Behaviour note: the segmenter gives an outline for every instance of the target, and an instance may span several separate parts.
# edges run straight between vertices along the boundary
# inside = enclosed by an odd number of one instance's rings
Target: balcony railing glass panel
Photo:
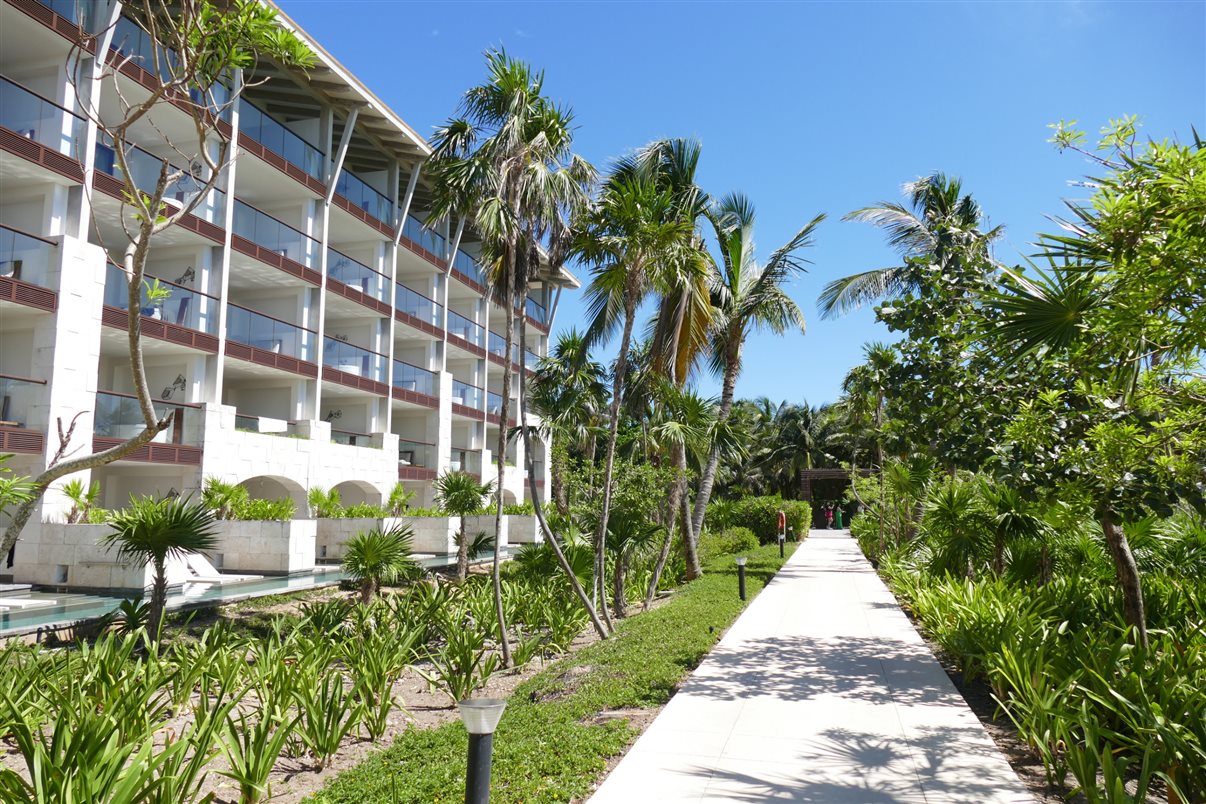
[[[322,181],[324,177],[324,153],[244,98],[240,98],[239,107],[239,127],[241,132],[297,167],[313,178]]]
[[[34,404],[42,399],[44,384],[22,378],[0,375],[0,426],[25,428],[30,426],[30,414]]]
[[[493,415],[501,415],[502,403],[502,395],[492,392],[488,392],[487,397],[487,412]]]
[[[547,324],[547,312],[544,306],[538,303],[533,299],[529,297],[526,300],[526,313],[528,317],[542,324]]]
[[[97,436],[112,438],[128,439],[137,435],[145,430],[145,424],[137,398],[131,395],[102,391],[96,393],[96,407],[94,421],[94,431]],[[169,413],[175,411],[174,423],[153,438],[153,442],[179,444],[196,446],[199,442],[199,411],[196,407],[155,401],[153,405],[157,416],[161,419]]]
[[[331,442],[333,443],[351,446],[366,447],[372,446],[372,437],[368,434],[348,431],[336,430],[331,430]]]
[[[468,319],[448,309],[447,314],[448,319],[447,328],[448,333],[459,337],[479,347],[483,345],[484,333],[484,328]]]
[[[480,452],[467,449],[455,448],[451,449],[451,469],[454,471],[461,471],[481,476],[481,456]]]
[[[437,466],[436,457],[436,445],[428,443],[399,439],[399,465],[433,469]]]
[[[525,350],[525,355],[526,367],[530,369],[535,369],[538,365],[541,359],[539,355],[529,350]]]
[[[49,287],[49,274],[52,263],[56,258],[57,244],[0,225],[0,276],[17,279],[44,287]]]
[[[173,78],[173,71],[179,63],[174,50],[156,44],[149,34],[128,17],[120,16],[115,28],[111,47],[121,55],[153,75],[157,74],[161,81],[167,82]],[[220,82],[215,82],[208,89],[209,98],[203,98],[200,89],[191,87],[189,93],[192,101],[197,104],[205,103],[215,113],[221,110],[223,118],[228,118],[228,110],[225,105],[230,101],[230,90]]]
[[[440,304],[421,294],[401,284],[396,284],[395,289],[394,307],[399,311],[426,322],[435,326],[440,326],[443,308]]]
[[[49,8],[60,16],[89,31],[94,30],[94,20],[96,12],[102,5],[93,0],[38,0],[41,4]]]
[[[392,382],[393,386],[402,390],[411,391],[429,396],[436,396],[435,374],[432,372],[402,361],[394,360]]]
[[[147,194],[152,193],[157,186],[164,162],[162,158],[136,146],[127,145],[125,162],[134,186]],[[199,179],[169,163],[169,175],[178,172],[183,174],[170,181],[165,189],[163,197],[165,201],[183,206],[192,200],[205,184],[204,180]],[[216,225],[224,225],[225,193],[215,188],[194,210],[192,214]],[[124,181],[123,171],[114,148],[111,144],[98,142],[96,146],[95,166],[97,170]]]
[[[0,77],[0,124],[21,136],[35,141],[59,153],[70,156],[78,161],[83,162],[81,144],[85,142],[86,124],[83,118],[5,78]]]
[[[379,382],[385,382],[386,356],[371,351],[330,337],[324,337],[323,364],[351,375],[364,377]]]
[[[453,402],[477,410],[481,410],[483,393],[481,388],[455,380],[453,380],[452,387]]]
[[[238,235],[291,260],[307,267],[313,267],[318,245],[316,241],[303,233],[241,201],[236,199],[233,220],[233,232]]]
[[[386,301],[386,290],[390,280],[382,274],[336,250],[329,248],[328,263],[328,277],[349,287],[358,289],[365,294],[379,301]]]
[[[147,290],[156,279],[150,276],[144,282],[141,292],[141,315],[160,320],[216,336],[217,326],[218,300],[214,298],[161,279],[160,284],[168,288],[170,295],[164,300],[153,305],[147,300]],[[104,304],[124,310],[128,309],[128,284],[125,272],[114,263],[107,263]]]
[[[375,218],[387,224],[393,224],[393,204],[391,200],[346,169],[341,171],[336,184],[336,192]]]
[[[433,254],[442,261],[446,252],[445,240],[441,235],[424,227],[423,223],[412,215],[408,215],[403,228],[404,235],[410,240]]]
[[[311,360],[314,332],[298,326],[286,323],[234,304],[228,304],[227,323],[227,338],[265,351],[283,354],[303,360]]]

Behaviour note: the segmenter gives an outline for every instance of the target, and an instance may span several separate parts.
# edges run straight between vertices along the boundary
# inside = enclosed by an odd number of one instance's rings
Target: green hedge
[[[706,531],[701,537],[699,548],[701,560],[706,561],[719,556],[737,554],[756,549],[759,545],[759,540],[751,529],[743,527],[732,527],[719,532]]]
[[[749,528],[762,543],[776,541],[778,532],[778,511],[783,510],[787,516],[787,523],[796,539],[806,535],[811,523],[811,507],[808,502],[787,500],[777,496],[751,497],[734,500],[716,500],[708,506],[706,524],[712,530],[719,531],[735,527]]]

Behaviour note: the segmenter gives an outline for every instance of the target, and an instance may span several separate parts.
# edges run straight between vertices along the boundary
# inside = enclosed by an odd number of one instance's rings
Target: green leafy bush
[[[238,504],[233,513],[232,519],[247,521],[287,521],[292,519],[295,511],[295,505],[292,499],[285,498],[280,500],[248,499]]]
[[[757,548],[760,541],[751,529],[743,527],[732,527],[719,532],[705,532],[701,538],[699,547],[701,559],[705,561],[719,556],[736,554],[750,551]]]
[[[811,521],[811,507],[808,502],[787,500],[777,496],[749,497],[735,500],[717,501],[708,506],[707,525],[717,531],[733,527],[749,528],[763,544],[777,540],[778,529],[778,511],[784,510],[788,525],[794,538],[799,539],[807,534]]]

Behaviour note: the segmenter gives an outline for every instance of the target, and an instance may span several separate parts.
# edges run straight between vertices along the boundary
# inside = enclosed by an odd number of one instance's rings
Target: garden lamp
[[[493,734],[507,705],[504,699],[470,698],[458,703],[462,720],[469,734],[468,763],[465,800],[466,804],[488,804],[490,795],[490,781]]]
[[[746,577],[745,570],[747,559],[744,555],[736,558],[736,563],[738,568],[739,596],[742,601],[746,600]]]

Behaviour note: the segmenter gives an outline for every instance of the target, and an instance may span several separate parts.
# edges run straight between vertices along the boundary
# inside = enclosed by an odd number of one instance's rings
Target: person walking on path
[[[834,511],[831,503],[826,503],[824,507],[824,512],[826,523],[826,529],[833,529],[834,517]]]

